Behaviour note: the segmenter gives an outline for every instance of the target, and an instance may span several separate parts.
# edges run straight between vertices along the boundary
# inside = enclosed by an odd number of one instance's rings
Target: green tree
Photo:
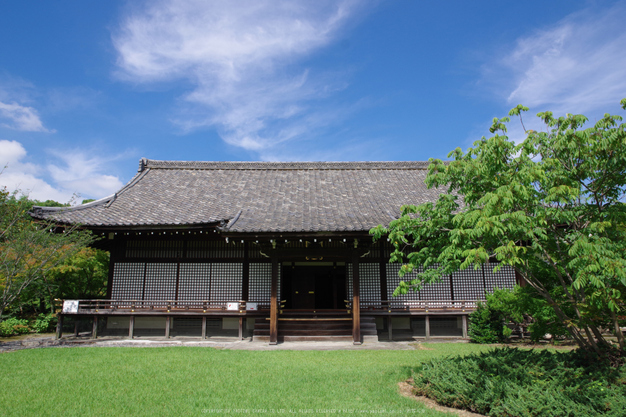
[[[387,235],[395,247],[390,261],[404,263],[399,274],[403,276],[419,266],[431,266],[411,281],[401,283],[395,293],[418,290],[426,283],[437,281],[443,275],[492,261],[496,269],[504,265],[511,265],[535,291],[546,300],[563,326],[580,347],[602,353],[609,346],[601,331],[605,327],[612,331],[621,348],[625,348],[624,337],[619,328],[619,315],[625,309],[626,273],[626,208],[624,203],[626,180],[626,130],[621,117],[607,114],[593,126],[585,128],[587,117],[570,114],[556,119],[550,111],[536,115],[546,124],[546,131],[527,131],[525,140],[517,144],[506,136],[508,117],[494,120],[490,131],[494,136],[477,141],[464,153],[458,148],[449,154],[450,162],[431,159],[426,184],[444,190],[436,202],[403,206],[401,217],[386,228],[380,225],[370,231],[377,238]],[[518,104],[508,115],[519,117],[523,127],[522,113],[528,109]],[[620,104],[626,110],[626,98]]]
[[[79,230],[77,226],[59,227],[49,222],[33,222],[26,212],[32,205],[27,198],[16,198],[16,194],[11,194],[4,188],[0,192],[0,321],[6,308],[20,300],[20,295],[35,283],[43,280],[51,270],[72,256],[93,241],[93,236],[88,232]]]

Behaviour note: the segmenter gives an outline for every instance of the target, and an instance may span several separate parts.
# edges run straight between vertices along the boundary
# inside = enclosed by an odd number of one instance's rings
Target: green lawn
[[[438,343],[421,345],[430,350],[386,351],[248,351],[190,347],[146,348],[54,348],[26,350],[0,354],[0,374],[3,380],[0,395],[0,414],[9,416],[62,415],[100,416],[261,415],[405,415],[436,416],[447,415],[425,408],[422,404],[399,395],[397,383],[409,377],[411,368],[424,360],[443,355],[462,355],[489,349],[485,346],[458,343]]]

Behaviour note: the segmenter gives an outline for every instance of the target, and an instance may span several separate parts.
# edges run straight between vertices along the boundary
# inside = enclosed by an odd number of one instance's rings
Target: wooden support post
[[[170,330],[171,316],[166,316],[166,325],[165,334],[165,338],[170,338]]]
[[[468,317],[467,315],[463,315],[462,318],[462,335],[463,339],[467,339],[468,333]]]
[[[360,312],[360,290],[359,267],[359,256],[357,251],[355,250],[352,257],[353,287],[353,299],[352,303],[353,321],[353,345],[361,345]]]
[[[202,336],[201,336],[204,341],[206,338],[206,328],[207,320],[206,316],[203,316],[202,319]]]
[[[96,339],[97,338],[98,322],[98,316],[94,316],[93,318],[92,335],[91,334],[92,339]]]
[[[430,338],[430,324],[429,315],[426,315],[425,318],[425,338],[428,339]]]
[[[387,316],[388,337],[388,340],[391,341],[393,340],[392,333],[392,316]]]
[[[379,252],[380,256],[379,265],[380,291],[381,296],[381,300],[384,304],[380,307],[390,307],[387,303],[388,299],[387,278],[386,267],[388,259],[387,253],[385,249],[385,242],[382,238],[379,242]]]
[[[62,314],[61,314],[58,315],[58,320],[56,330],[56,339],[61,339],[62,337],[63,316]]]
[[[243,340],[243,318],[241,315],[239,318],[239,332],[238,334],[239,340]]]
[[[278,261],[275,257],[272,261],[271,290],[270,313],[270,345],[277,345],[278,336],[278,295],[277,297],[278,289]]]
[[[78,337],[79,333],[79,324],[78,317],[75,317],[74,322],[74,337]]]
[[[130,316],[129,329],[129,338],[132,339],[133,339],[134,335],[134,315],[132,315]]]
[[[246,240],[244,243],[244,259],[242,267],[242,300],[247,302],[249,298],[249,268],[250,270],[249,263],[250,265],[249,258],[249,245]]]

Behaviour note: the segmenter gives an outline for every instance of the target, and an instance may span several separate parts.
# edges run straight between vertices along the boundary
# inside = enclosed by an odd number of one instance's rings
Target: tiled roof
[[[162,161],[141,159],[138,174],[115,195],[85,205],[69,208],[35,207],[31,215],[64,223],[75,223],[95,227],[125,227],[193,225],[224,223],[226,229],[232,232],[317,232],[366,231],[379,224],[386,224],[399,214],[400,205],[435,201],[440,191],[424,186],[428,162],[208,162]]]

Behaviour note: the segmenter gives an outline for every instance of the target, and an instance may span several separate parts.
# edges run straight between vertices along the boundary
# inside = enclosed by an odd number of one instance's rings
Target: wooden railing
[[[116,311],[125,312],[171,312],[175,313],[194,312],[198,313],[207,312],[213,313],[220,312],[249,312],[255,310],[248,310],[249,304],[256,304],[256,310],[270,310],[270,302],[247,302],[243,300],[223,301],[199,300],[131,300],[89,299],[87,300],[75,300],[78,304],[76,308],[71,311],[63,311],[63,300],[57,300],[57,309],[65,314],[80,314],[103,313]],[[424,311],[456,311],[475,310],[478,300],[433,300],[411,301],[387,300],[360,300],[360,310],[364,312],[370,311],[379,312]],[[352,310],[352,300],[344,300],[346,310]],[[284,307],[286,300],[277,301],[279,313]]]
[[[360,300],[360,307],[361,311],[373,310],[376,311],[381,311],[417,310],[421,310],[425,311],[434,310],[458,310],[462,311],[475,309],[479,300],[427,300],[415,301],[395,300]],[[344,300],[348,309],[352,306],[352,300]]]
[[[183,312],[187,311],[200,312],[210,312],[229,311],[236,312],[247,311],[248,305],[252,303],[243,300],[223,301],[199,300],[130,300],[91,299],[87,300],[74,300],[78,303],[77,308],[72,311],[64,311],[64,305],[63,300],[56,300],[57,304],[57,309],[62,311],[65,314],[79,314],[120,310],[132,312],[145,312],[149,311],[162,312]],[[255,302],[257,309],[265,310],[269,308],[269,303]]]

